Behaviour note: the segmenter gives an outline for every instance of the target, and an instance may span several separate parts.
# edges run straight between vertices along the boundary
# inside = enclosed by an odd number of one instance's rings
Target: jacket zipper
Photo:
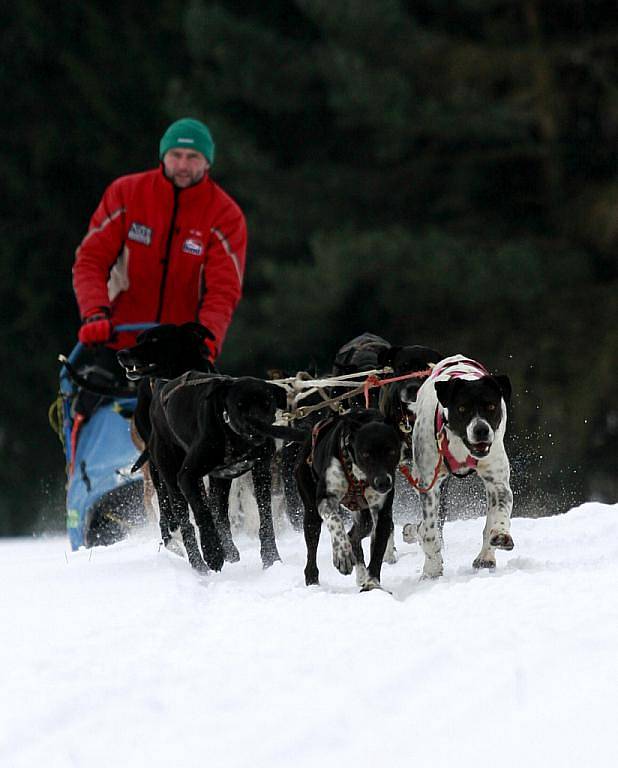
[[[171,244],[174,233],[176,216],[178,207],[179,190],[174,186],[174,202],[170,228],[168,234],[163,265],[163,273],[160,288],[158,307],[155,321],[160,324],[163,307],[163,302],[170,258]]]

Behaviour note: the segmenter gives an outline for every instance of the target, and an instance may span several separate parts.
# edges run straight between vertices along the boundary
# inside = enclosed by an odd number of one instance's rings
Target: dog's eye
[[[494,412],[496,409],[496,405],[493,403],[489,403],[487,406],[487,410],[490,412]]]
[[[464,413],[465,413],[467,409],[465,405],[459,405],[457,409],[459,413],[463,414]]]

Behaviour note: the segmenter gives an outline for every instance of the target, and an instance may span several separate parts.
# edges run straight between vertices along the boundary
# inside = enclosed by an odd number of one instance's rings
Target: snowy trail
[[[159,548],[153,531],[111,547],[70,553],[64,538],[0,541],[0,643],[4,664],[0,704],[0,765],[4,768],[211,766],[270,768],[371,764],[462,767],[490,763],[501,767],[608,766],[618,765],[618,748],[614,734],[618,681],[618,506],[589,503],[558,517],[512,520],[516,549],[499,554],[496,573],[476,573],[470,565],[480,546],[483,519],[448,522],[445,531],[445,577],[435,582],[419,582],[422,560],[418,546],[401,543],[401,527],[397,528],[399,563],[383,568],[383,585],[393,593],[359,594],[353,580],[334,571],[325,531],[320,546],[321,586],[307,589],[303,583],[304,543],[301,535],[287,530],[279,539],[283,563],[263,572],[256,539],[237,538],[242,560],[206,577],[197,577],[183,560]]]

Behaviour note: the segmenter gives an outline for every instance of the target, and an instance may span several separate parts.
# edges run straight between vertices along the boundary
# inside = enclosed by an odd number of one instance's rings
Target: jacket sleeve
[[[234,311],[241,297],[244,273],[247,242],[247,235],[245,218],[238,206],[229,199],[213,223],[204,260],[204,293],[198,314],[199,322],[207,327],[214,333],[217,355],[220,351]]]
[[[75,262],[73,268],[73,286],[81,317],[85,317],[97,308],[110,308],[110,302],[107,285],[110,271],[122,249],[125,236],[125,206],[123,200],[121,183],[117,179],[106,190],[90,221],[88,232],[77,249]]]

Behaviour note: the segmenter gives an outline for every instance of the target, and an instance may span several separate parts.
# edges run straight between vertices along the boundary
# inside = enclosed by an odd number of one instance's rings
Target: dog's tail
[[[140,455],[134,464],[131,468],[131,473],[137,472],[149,459],[149,452],[147,447]]]
[[[309,430],[304,430],[280,425],[270,424],[266,424],[257,420],[251,419],[247,419],[248,423],[260,433],[266,436],[278,439],[282,439],[289,442],[296,442],[303,443],[310,437],[311,433]]]

